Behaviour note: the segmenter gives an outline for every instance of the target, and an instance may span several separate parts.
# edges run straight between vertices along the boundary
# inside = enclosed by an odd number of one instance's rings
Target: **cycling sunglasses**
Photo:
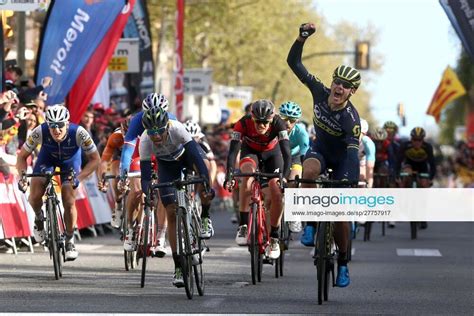
[[[253,117],[252,118],[257,124],[261,124],[266,125],[270,124],[271,121],[269,120],[263,120],[257,119]]]
[[[153,129],[147,129],[147,134],[150,136],[160,135],[160,136],[164,134],[165,133],[167,129],[166,127],[161,127],[163,128]]]
[[[281,116],[281,118],[285,121],[287,121],[293,124],[294,123],[299,119],[295,118],[291,118],[286,116]]]
[[[53,123],[48,123],[48,127],[52,129],[59,128],[63,128],[66,124],[66,122],[57,122]]]
[[[343,87],[343,88],[347,89],[352,88],[352,83],[349,82],[341,79],[339,78],[335,78],[333,81],[334,84],[337,85],[342,85]]]
[[[412,141],[418,142],[422,142],[423,140],[423,138],[411,138]]]

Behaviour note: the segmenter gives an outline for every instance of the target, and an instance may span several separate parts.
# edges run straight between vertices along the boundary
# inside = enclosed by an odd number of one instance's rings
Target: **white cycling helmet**
[[[151,93],[143,100],[142,105],[142,110],[145,111],[151,108],[158,107],[162,108],[164,111],[168,111],[169,104],[168,100],[164,95],[156,93]]]
[[[186,129],[191,135],[193,137],[197,137],[201,138],[205,136],[201,131],[201,129],[199,125],[197,123],[190,120],[189,120],[185,122],[184,125]]]
[[[46,110],[45,117],[47,123],[51,123],[68,122],[70,118],[70,114],[67,108],[62,104],[55,104],[57,105],[48,106]]]
[[[360,118],[361,128],[361,133],[363,134],[367,134],[369,127],[368,122],[364,119]]]

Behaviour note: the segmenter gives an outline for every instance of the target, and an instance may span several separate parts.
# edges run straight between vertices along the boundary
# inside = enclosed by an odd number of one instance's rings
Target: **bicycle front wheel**
[[[256,285],[259,266],[259,249],[257,237],[257,229],[258,225],[257,220],[257,204],[253,203],[251,212],[250,217],[250,243],[249,248],[251,255],[251,270],[252,284]]]
[[[318,304],[321,305],[323,300],[323,296],[328,296],[326,295],[323,294],[327,293],[327,284],[328,279],[327,274],[327,268],[328,268],[326,259],[327,255],[327,247],[328,239],[326,239],[328,227],[327,222],[320,222],[318,225],[317,232],[315,249],[316,255],[315,262],[317,270],[318,294]]]
[[[58,225],[56,215],[56,208],[54,202],[50,199],[48,199],[46,213],[47,211],[49,238],[48,245],[53,262],[55,278],[57,281],[62,275],[62,268],[61,264],[60,251],[58,246],[59,238]]]
[[[187,212],[184,208],[180,207],[177,212],[177,232],[178,254],[180,260],[186,294],[188,299],[192,299],[194,293],[192,256],[192,253],[190,239],[186,213]]]
[[[148,209],[146,210],[145,211],[144,220],[142,232],[142,239],[141,237],[142,242],[141,246],[139,246],[142,250],[142,261],[141,282],[141,287],[143,288],[145,284],[146,270],[147,257],[149,248],[149,242],[150,220],[150,215],[149,217],[150,210]]]
[[[203,253],[204,249],[203,246],[203,242],[200,237],[201,225],[196,213],[194,213],[192,217],[192,242],[193,258],[192,256],[194,275],[197,289],[200,296],[204,296],[204,287],[205,289],[204,280],[204,274],[202,265],[203,261]]]

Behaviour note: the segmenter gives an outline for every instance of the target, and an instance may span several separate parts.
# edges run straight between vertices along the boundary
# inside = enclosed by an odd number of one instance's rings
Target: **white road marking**
[[[442,256],[439,250],[437,249],[403,249],[397,248],[396,251],[398,256],[415,256],[436,257],[440,257]]]

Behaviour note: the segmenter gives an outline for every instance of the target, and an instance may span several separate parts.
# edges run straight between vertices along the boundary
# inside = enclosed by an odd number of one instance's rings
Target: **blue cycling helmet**
[[[296,103],[291,101],[287,101],[280,105],[279,112],[282,115],[293,118],[299,118],[302,116],[302,112],[300,106]]]

